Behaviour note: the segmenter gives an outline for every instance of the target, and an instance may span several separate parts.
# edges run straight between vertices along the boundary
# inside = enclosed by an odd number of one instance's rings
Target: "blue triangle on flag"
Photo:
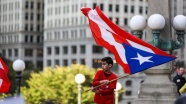
[[[125,49],[125,53],[126,59],[130,68],[131,74],[132,74],[143,71],[143,70],[159,65],[167,62],[174,59],[175,58],[166,56],[153,53],[148,52],[142,49],[141,50],[133,47],[125,43],[123,43],[123,45]]]

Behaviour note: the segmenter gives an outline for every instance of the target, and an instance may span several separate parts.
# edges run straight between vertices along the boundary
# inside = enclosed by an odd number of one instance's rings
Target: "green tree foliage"
[[[54,68],[49,67],[44,69],[44,71],[39,73],[32,73],[30,78],[31,79],[27,80],[28,86],[27,88],[26,86],[21,88],[21,92],[25,99],[27,103],[28,104],[45,104],[48,102],[52,102],[55,104],[76,104],[77,102],[78,91],[77,88],[77,84],[76,84],[74,79],[76,74],[80,73],[84,74],[86,79],[84,84],[83,82],[82,87],[82,104],[89,104],[93,103],[93,99],[94,93],[90,92],[92,91],[87,92],[83,92],[85,90],[89,89],[91,85],[92,80],[96,70],[94,69],[87,68],[86,66],[77,64],[67,67],[61,67],[57,66]]]

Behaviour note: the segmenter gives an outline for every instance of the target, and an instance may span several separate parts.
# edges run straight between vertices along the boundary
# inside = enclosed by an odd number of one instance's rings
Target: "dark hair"
[[[109,63],[107,64],[112,64],[113,66],[113,59],[110,57],[104,57],[104,59],[103,57],[101,61],[104,62]]]

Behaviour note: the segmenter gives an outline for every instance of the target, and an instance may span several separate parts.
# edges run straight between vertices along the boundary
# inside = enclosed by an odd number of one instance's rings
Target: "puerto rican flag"
[[[81,9],[82,13],[87,17],[89,21],[89,25],[92,32],[94,38],[97,44],[104,47],[113,53],[118,64],[120,64],[123,68],[125,73],[132,74],[145,70],[154,66],[156,66],[170,61],[175,59],[177,57],[172,56],[161,50],[153,46],[125,31],[120,28],[107,18],[102,12],[99,7],[96,7],[93,11],[93,9],[85,7]]]
[[[5,64],[1,58],[0,59],[0,91],[1,93],[5,93],[9,91],[10,86],[10,82],[7,75],[8,74],[8,70]]]

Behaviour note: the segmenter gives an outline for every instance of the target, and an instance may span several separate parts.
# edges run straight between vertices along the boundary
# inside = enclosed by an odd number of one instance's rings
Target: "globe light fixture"
[[[153,30],[162,30],[164,28],[165,24],[165,20],[163,16],[159,14],[154,14],[150,16],[148,20],[148,26]]]
[[[13,67],[14,71],[19,72],[24,70],[25,69],[25,65],[24,61],[23,61],[19,59],[15,60],[13,63]]]
[[[146,20],[143,16],[139,15],[135,15],[137,16],[133,16],[130,21],[129,23],[130,27],[132,30],[132,34],[140,38],[141,38],[142,34],[142,31],[145,29],[146,25]]]
[[[115,104],[118,104],[119,92],[118,91],[122,89],[122,85],[118,82],[116,83],[115,96]]]
[[[176,30],[186,30],[186,17],[183,15],[178,15],[174,17],[173,22],[173,28]]]
[[[82,74],[77,74],[75,77],[75,81],[77,84],[81,84],[85,82],[85,76]]]
[[[22,71],[25,69],[25,65],[24,61],[23,61],[19,59],[18,59],[14,61],[12,66],[14,70],[16,73],[17,89],[17,95],[20,95],[20,85],[22,76],[21,75]]]
[[[75,81],[78,85],[78,104],[81,104],[81,88],[82,88],[81,84],[85,82],[85,76],[82,74],[77,74],[75,77]]]

